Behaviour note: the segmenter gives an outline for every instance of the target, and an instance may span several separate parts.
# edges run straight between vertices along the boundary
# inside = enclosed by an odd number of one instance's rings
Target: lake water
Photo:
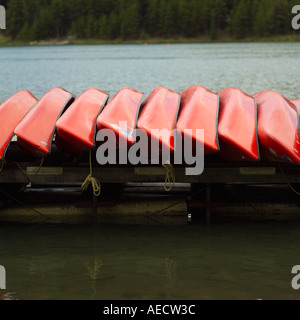
[[[300,239],[300,225],[285,224],[245,225],[229,225],[170,227],[130,227],[126,226],[93,228],[89,227],[4,226],[0,226],[0,262],[6,267],[7,277],[7,295],[1,298],[26,299],[187,299],[300,299],[300,292],[292,289],[291,282],[294,275],[291,274],[292,267],[300,263],[299,247]]]
[[[78,46],[23,47],[0,48],[0,72],[1,76],[0,101],[3,101],[18,90],[26,88],[39,98],[48,90],[54,86],[61,86],[77,95],[89,87],[94,86],[112,95],[124,86],[129,86],[146,93],[150,92],[157,86],[166,86],[175,91],[181,92],[188,87],[195,84],[200,84],[214,91],[219,91],[227,87],[237,87],[250,94],[265,90],[275,90],[285,95],[289,98],[300,98],[299,85],[300,55],[300,43],[287,43],[200,44],[126,45]]]
[[[0,299],[253,299],[300,299],[300,292],[292,289],[292,266],[300,264],[300,225],[291,223],[279,224],[244,224],[227,225],[167,227],[152,227],[104,226],[96,228],[83,226],[28,226],[0,225],[0,265],[5,266],[7,273],[7,290],[0,290]],[[300,43],[248,43],[242,44],[121,45],[49,47],[28,47],[0,48],[0,72],[1,76],[0,101],[4,100],[17,91],[25,88],[31,91],[39,98],[53,86],[61,86],[77,95],[93,85],[112,95],[126,85],[147,93],[157,86],[162,85],[179,92],[194,84],[200,84],[214,91],[233,86],[252,94],[264,90],[277,90],[289,98],[300,98],[299,81],[300,59]]]

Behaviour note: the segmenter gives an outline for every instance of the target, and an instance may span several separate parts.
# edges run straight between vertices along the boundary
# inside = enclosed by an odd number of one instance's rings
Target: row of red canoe
[[[299,118],[300,100],[290,101],[282,95],[273,91],[264,91],[251,96],[236,88],[225,89],[217,94],[201,86],[196,85],[189,88],[180,94],[163,87],[159,87],[154,90],[144,100],[142,93],[131,88],[122,88],[110,101],[108,94],[96,88],[90,88],[84,92],[76,99],[74,95],[60,87],[56,87],[50,90],[39,101],[28,90],[21,90],[0,105],[0,160],[5,158],[5,154],[14,135],[16,135],[19,145],[29,153],[37,157],[49,155],[55,134],[55,142],[61,149],[73,154],[77,154],[96,146],[96,132],[103,129],[112,129],[120,140],[124,139],[129,146],[135,143],[135,128],[142,129],[153,138],[159,140],[161,144],[168,144],[169,149],[174,150],[173,142],[169,137],[155,136],[150,129],[167,129],[166,132],[172,132],[175,128],[184,134],[185,129],[190,129],[189,133],[194,141],[199,138],[196,134],[196,129],[204,129],[204,141],[200,141],[204,146],[205,154],[217,153],[221,158],[231,161],[286,161],[292,163],[300,164]]]

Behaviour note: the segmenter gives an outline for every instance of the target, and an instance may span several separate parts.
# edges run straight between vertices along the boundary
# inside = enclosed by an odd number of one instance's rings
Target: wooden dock
[[[166,169],[161,166],[100,166],[94,161],[93,166],[93,174],[102,184],[102,193],[99,199],[93,197],[91,190],[82,193],[81,185],[90,172],[87,154],[75,159],[55,150],[51,156],[45,160],[43,166],[39,167],[40,160],[33,159],[22,153],[15,144],[11,149],[0,176],[0,221],[67,223],[88,223],[92,222],[130,224],[184,224],[197,221],[211,222],[216,220],[231,219],[266,220],[300,220],[300,197],[295,191],[300,191],[300,167],[293,165],[255,162],[247,163],[227,163],[214,158],[206,160],[203,174],[196,176],[186,176],[184,166],[174,166],[176,181],[174,189],[170,192],[166,192],[163,185],[166,177]]]

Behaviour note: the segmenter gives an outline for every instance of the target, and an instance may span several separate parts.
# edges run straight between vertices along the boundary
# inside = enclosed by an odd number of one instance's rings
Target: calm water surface
[[[26,227],[0,226],[0,260],[7,270],[7,296],[16,299],[235,299],[300,299],[300,293],[292,289],[291,284],[292,277],[291,270],[293,266],[300,263],[299,245],[300,241],[300,225],[282,224],[268,224],[264,225],[227,225],[207,227],[130,227],[126,226],[93,228],[89,227]]]
[[[89,87],[94,86],[107,92],[113,94],[124,86],[130,86],[147,94],[157,86],[162,85],[179,92],[194,84],[200,84],[214,91],[219,91],[224,88],[233,86],[241,89],[251,94],[264,90],[276,90],[290,98],[300,98],[299,85],[300,55],[300,43],[254,43],[228,44],[218,44],[138,45],[121,45],[45,47],[0,48],[0,71],[1,75],[0,100],[4,100],[18,90],[25,88],[32,91],[37,97],[41,97],[47,90],[54,86],[61,86],[77,95]]]
[[[0,292],[0,300],[5,298],[18,299],[300,299],[300,293],[291,288],[292,266],[300,264],[300,224],[282,224],[236,225],[214,225],[208,228],[187,226],[181,227],[76,227],[16,226],[0,225],[0,264],[7,268],[7,290]],[[200,84],[214,91],[233,86],[240,88],[250,94],[263,90],[276,90],[290,98],[300,98],[299,72],[300,68],[300,43],[254,44],[235,44],[129,45],[0,48],[0,72],[1,76],[0,101],[4,100],[17,91],[25,88],[31,91],[39,98],[53,86],[61,86],[77,95],[89,87],[94,86],[106,91],[112,95],[125,85],[147,93],[161,84],[179,92],[194,84]]]

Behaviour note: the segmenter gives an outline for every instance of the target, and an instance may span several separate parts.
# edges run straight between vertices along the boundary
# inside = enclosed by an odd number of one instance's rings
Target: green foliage
[[[250,36],[282,35],[292,31],[290,26],[292,6],[296,4],[297,0],[85,0],[6,0],[7,16],[7,28],[6,32],[12,39],[31,40],[39,40],[53,38],[61,38],[72,34],[80,38],[97,38],[105,40],[121,39],[128,40],[151,37],[170,38],[183,37],[187,38],[205,35],[217,40],[218,35],[225,33],[239,39]]]

